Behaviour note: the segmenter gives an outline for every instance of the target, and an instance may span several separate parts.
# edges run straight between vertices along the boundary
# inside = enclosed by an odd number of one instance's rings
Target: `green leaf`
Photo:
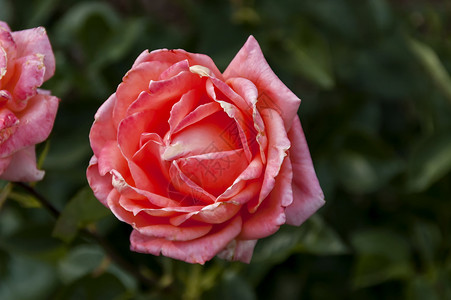
[[[336,167],[337,177],[348,191],[359,194],[373,192],[380,188],[389,181],[402,170],[404,164],[394,153],[391,148],[380,139],[362,132],[354,132],[348,136],[340,152],[334,155],[336,158]]]
[[[439,227],[435,224],[431,223],[427,223],[423,221],[416,221],[413,227],[413,240],[415,243],[415,245],[418,249],[423,260],[429,267],[433,268],[433,265],[437,256],[442,238],[441,233]]]
[[[340,255],[348,253],[349,249],[334,229],[330,226],[317,214],[314,214],[304,225],[305,235],[297,246],[297,251],[319,255]]]
[[[451,77],[435,52],[430,46],[408,36],[406,39],[408,47],[410,48],[411,52],[415,55],[419,62],[431,78],[433,82],[446,98],[451,102]]]
[[[106,3],[96,2],[82,2],[72,7],[63,17],[60,21],[57,27],[57,37],[62,43],[67,44],[73,43],[77,34],[81,37],[84,29],[91,30],[92,33],[84,32],[84,38],[96,36],[96,37],[100,37],[100,41],[107,37],[103,36],[100,36],[101,29],[103,29],[107,30],[115,27],[119,25],[120,21],[119,17],[112,7]],[[101,28],[84,28],[88,25],[88,21],[95,19],[96,17],[99,22],[103,22]],[[87,47],[91,47],[98,46],[98,44],[91,45],[84,45]]]
[[[42,259],[53,259],[54,256],[59,256],[62,250],[63,243],[59,240],[51,237],[51,226],[44,224],[37,224],[29,223],[11,233],[5,237],[0,237],[0,243],[2,248],[12,253],[19,253],[41,258]]]
[[[407,186],[410,191],[415,192],[419,192],[423,191],[445,175],[451,171],[451,133],[447,131],[440,133],[436,133],[424,140],[419,142],[409,161],[408,170],[408,179]]]
[[[2,207],[12,190],[12,183],[8,182],[0,189],[0,210]]]
[[[37,198],[32,195],[28,194],[18,193],[14,192],[10,192],[9,194],[9,198],[17,202],[24,207],[30,208],[34,208],[41,207],[41,204]]]
[[[246,276],[251,282],[256,283],[260,282],[261,278],[265,276],[272,266],[283,262],[291,255],[298,253],[303,253],[317,255],[341,255],[349,252],[348,248],[334,230],[323,221],[320,215],[315,214],[299,227],[284,225],[273,235],[258,241],[255,249],[251,263],[251,268],[248,269]]]
[[[362,230],[353,235],[352,239],[352,243],[357,253],[357,259],[354,270],[354,286],[360,288],[382,283],[388,280],[410,278],[413,274],[413,269],[410,263],[410,250],[409,246],[403,237],[387,229],[374,229]]]
[[[25,257],[17,255],[11,255],[8,261],[8,271],[5,277],[1,278],[0,289],[0,299],[5,300],[15,300],[19,299],[24,300],[49,299],[52,290],[57,283],[57,278],[53,267],[49,264],[41,262]]]
[[[140,19],[133,19],[124,21],[120,27],[115,29],[115,33],[110,36],[112,37],[108,39],[102,47],[98,49],[96,57],[93,60],[91,66],[94,70],[99,69],[105,65],[109,63],[117,61],[127,53],[131,48],[136,40],[142,35],[142,31],[145,26],[144,20]]]
[[[290,255],[294,253],[307,253],[317,255],[340,255],[348,252],[348,248],[334,230],[324,222],[320,215],[316,214],[299,227],[285,225],[281,227],[277,233],[269,237],[258,241],[253,257],[252,262],[264,262],[268,264],[275,264],[284,260]]]
[[[110,214],[110,211],[105,208],[94,196],[91,189],[89,187],[85,187],[74,196],[66,206],[58,219],[53,231],[53,236],[60,238],[64,241],[69,242],[76,236],[78,229],[93,223]]]
[[[94,271],[101,263],[105,256],[102,250],[98,246],[94,245],[82,245],[72,249],[59,263],[59,268],[58,268],[61,279],[67,284],[72,282]]]
[[[406,292],[406,299],[411,300],[421,300],[425,299],[432,300],[439,300],[441,299],[431,280],[423,276],[419,276],[414,279],[410,281],[407,287]]]
[[[296,69],[299,72],[309,80],[324,89],[332,89],[335,84],[329,57],[328,46],[325,42],[321,42],[318,39],[315,44],[308,49],[305,45],[299,45],[287,40],[285,44],[285,48],[292,58],[291,63]]]
[[[37,163],[37,167],[40,169],[42,169],[44,162],[48,154],[50,147],[50,140],[48,140],[45,144],[43,149],[40,155]]]
[[[42,26],[52,15],[57,7],[58,0],[42,0],[37,3],[33,3],[33,12],[27,23],[29,25],[26,27],[31,27]]]
[[[375,25],[377,26],[379,30],[387,29],[393,17],[389,8],[389,6],[386,0],[369,0],[368,3],[369,8],[372,13],[372,16],[374,20]]]

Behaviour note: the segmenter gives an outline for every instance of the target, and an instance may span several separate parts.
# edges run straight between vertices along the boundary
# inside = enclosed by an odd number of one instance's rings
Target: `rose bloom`
[[[209,56],[178,50],[145,51],[137,59],[115,92],[98,110],[90,134],[90,141],[94,153],[87,171],[87,177],[96,197],[121,220],[133,226],[130,239],[132,251],[166,256],[192,263],[205,263],[216,255],[229,260],[250,261],[257,240],[275,233],[283,223],[299,225],[324,204],[324,198],[315,173],[297,112],[300,101],[275,75],[265,60],[256,40],[251,36],[222,75]]]
[[[37,181],[43,179],[44,171],[38,170],[36,164],[35,144],[42,142],[47,138],[52,129],[58,106],[59,99],[50,95],[50,92],[38,88],[55,73],[55,61],[51,46],[44,28],[40,27],[21,31],[12,32],[6,23],[0,21],[0,179],[12,181]]]

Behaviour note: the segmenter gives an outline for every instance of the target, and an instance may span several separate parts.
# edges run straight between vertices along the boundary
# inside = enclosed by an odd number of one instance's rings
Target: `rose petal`
[[[127,174],[129,173],[126,159],[123,156],[119,148],[118,147],[117,142],[112,141],[108,141],[102,149],[98,158],[98,170],[101,176],[103,176],[108,173],[112,170],[117,170],[123,174]]]
[[[7,23],[2,21],[0,21],[0,30],[10,31],[10,29]]]
[[[93,191],[96,198],[104,205],[108,208],[107,199],[108,195],[113,188],[112,183],[112,175],[110,174],[100,175],[99,170],[97,159],[94,155],[90,161],[89,165],[87,169],[87,179],[90,186]]]
[[[111,170],[112,177],[112,181],[113,187],[125,197],[136,199],[147,199],[152,204],[158,207],[177,207],[182,205],[178,201],[171,199],[165,196],[156,194],[151,192],[139,189],[128,184],[121,174],[115,170]]]
[[[7,71],[7,64],[8,60],[6,51],[1,45],[0,47],[0,80],[6,75]],[[0,85],[1,87],[1,83]]]
[[[281,116],[278,113],[271,109],[266,109],[263,117],[267,130],[268,139],[269,143],[268,148],[268,157],[260,195],[257,203],[249,203],[248,207],[250,212],[255,212],[261,203],[269,194],[273,189],[275,185],[277,175],[278,175],[283,162],[287,155],[287,151],[290,147],[290,142],[286,134]]]
[[[218,196],[218,201],[223,201],[227,203],[230,203],[238,205],[239,204],[244,204],[257,197],[260,191],[261,185],[260,183],[255,181],[255,182],[248,183],[245,187],[238,191],[238,193],[234,194],[229,197],[222,197],[225,193],[219,197]]]
[[[219,196],[221,194],[229,187],[230,187],[237,177],[246,168],[247,164],[242,148],[237,150],[223,151],[196,155],[178,159],[178,164],[182,172],[197,184],[213,195]]]
[[[20,122],[14,136],[10,138],[0,145],[0,156],[3,157],[8,156],[20,149],[22,149],[41,142],[47,138],[53,126],[58,106],[59,99],[53,96],[38,94],[29,100],[27,109],[15,115],[20,121]]]
[[[162,118],[158,111],[150,110],[135,113],[127,117],[120,122],[118,129],[117,139],[117,143],[125,158],[129,160],[132,158],[135,153],[139,150],[142,133],[149,132],[162,131],[157,129],[162,125],[167,125],[167,119]]]
[[[237,77],[239,78],[229,78],[226,82],[231,88],[234,92],[238,94],[244,103],[239,105],[237,104],[238,107],[249,114],[253,114],[253,109],[257,102],[258,96],[258,90],[254,83],[249,80],[245,78]]]
[[[319,184],[313,165],[300,121],[298,116],[296,116],[291,129],[288,133],[288,136],[292,144],[292,146],[289,153],[292,164],[293,172],[293,203],[286,208],[287,223],[298,226],[311,216],[315,212],[325,203],[324,199],[324,195]]]
[[[31,55],[39,54],[44,56],[44,61],[43,61],[45,68],[44,81],[48,80],[49,78],[53,76],[55,69],[55,60],[51,45],[46,32],[43,27],[39,27],[20,31],[12,32],[13,38],[17,46],[17,57],[23,57]]]
[[[18,151],[13,154],[8,166],[0,176],[0,179],[11,181],[28,182],[32,182],[41,180],[44,176],[45,172],[37,169],[36,162],[35,147],[34,145]]]
[[[234,128],[238,129],[235,131],[229,130],[225,132],[230,135],[229,139],[233,140],[237,140],[242,146],[244,150],[247,160],[250,161],[252,157],[252,154],[250,146],[252,146],[252,141],[255,141],[254,137],[256,133],[252,123],[250,120],[250,116],[243,116],[242,112],[234,105],[228,102],[218,99],[217,99],[212,82],[213,81],[207,81],[207,91],[212,99],[218,103],[227,115],[231,118],[235,120],[236,124]],[[230,97],[240,97],[231,90],[228,86],[224,84],[223,89],[228,91]]]
[[[150,225],[138,228],[136,226],[135,229],[145,236],[160,238],[163,238],[169,241],[188,241],[199,238],[205,235],[210,231],[213,226],[204,224],[204,225],[191,226],[185,227],[174,226],[169,224],[159,224],[155,225]]]
[[[6,156],[8,157],[0,158],[0,174],[1,174],[6,170],[10,163],[12,159],[12,156]]]
[[[131,212],[135,215],[137,215],[142,212],[144,212],[152,216],[163,217],[172,217],[181,215],[193,212],[198,212],[206,206],[177,206],[163,207],[159,207],[150,202],[147,198],[143,198],[139,199],[135,198],[129,198],[127,194],[127,197],[121,197],[121,204],[124,209]],[[170,222],[172,225],[176,226],[180,225]]]
[[[245,240],[253,240],[263,238],[275,233],[286,220],[285,211],[285,207],[292,199],[290,168],[291,163],[289,159],[285,159],[281,168],[280,173],[286,175],[277,177],[274,188],[270,195],[262,201],[257,210],[253,213],[247,214],[243,211],[243,227],[239,238]]]
[[[217,256],[220,258],[230,261],[240,261],[246,263],[250,263],[257,240],[239,240],[235,239],[229,243],[224,250],[221,251]]]
[[[267,140],[265,133],[266,129],[261,115],[257,107],[258,97],[258,91],[256,87],[252,82],[247,79],[243,78],[231,78],[226,81],[232,88],[236,92],[243,98],[249,108],[253,109],[251,112],[254,124],[254,127],[257,133],[255,140],[259,145],[260,150],[260,154],[263,162],[266,163]],[[251,145],[254,143],[251,141]]]
[[[180,73],[184,71],[189,71],[189,64],[188,60],[184,60],[176,63],[171,66],[163,72],[160,75],[158,79],[159,80],[166,80],[178,75]]]
[[[4,143],[4,142],[12,136],[16,131],[20,122],[13,112],[6,108],[4,108],[0,110],[0,144]],[[2,156],[0,152],[0,157]]]
[[[162,61],[174,64],[181,61],[187,60],[190,66],[199,65],[203,66],[207,68],[213,73],[216,78],[222,79],[222,75],[219,71],[214,63],[211,58],[206,55],[202,54],[192,53],[187,52],[181,49],[172,50],[164,49],[160,49],[151,52],[145,51],[137,58],[133,67],[140,64],[144,62],[153,61]]]
[[[176,208],[172,211],[177,212],[182,212],[181,214],[177,214],[170,216],[169,222],[174,226],[178,226],[182,224],[186,221],[192,218],[197,221],[212,224],[219,224],[224,222],[228,220],[236,214],[240,207],[237,205],[231,204],[235,207],[230,206],[226,207],[221,203],[217,202],[204,206],[192,206],[180,208]]]
[[[229,65],[223,74],[225,79],[236,77],[243,77],[248,79],[254,83],[259,90],[259,104],[260,110],[267,108],[274,110],[282,116],[285,128],[290,129],[292,121],[297,112],[301,100],[289,90],[277,76],[273,72],[265,59],[258,43],[253,36],[250,36],[244,45]]]
[[[162,195],[168,192],[165,189],[168,185],[169,176],[168,171],[169,167],[169,163],[161,160],[160,150],[162,146],[150,140],[137,151],[129,162],[129,166],[136,188]]]
[[[221,224],[227,221],[237,214],[240,210],[241,206],[234,203],[218,202],[210,206],[206,206],[197,213],[192,213],[192,219],[194,220],[211,224]]]
[[[170,112],[170,116],[168,121],[170,128],[171,135],[173,134],[175,129],[179,124],[195,107],[200,97],[198,90],[190,90],[181,97],[179,101],[174,104]]]
[[[163,159],[169,161],[183,157],[207,153],[214,152],[233,150],[241,148],[238,141],[232,139],[228,131],[236,131],[235,127],[236,127],[234,120],[230,118],[222,111],[218,111],[178,132],[171,137],[170,143],[166,148],[163,154]],[[207,114],[216,109],[215,107],[209,106],[199,111],[200,115]],[[199,117],[197,114],[192,117],[196,119]],[[192,118],[189,114],[186,118]]]
[[[247,181],[251,181],[260,177],[263,171],[263,165],[261,159],[259,155],[256,155],[253,159],[249,165],[242,172],[235,180],[231,186],[222,194],[218,197],[218,201],[222,201],[225,199],[235,198],[238,192],[242,190]],[[258,189],[260,190],[261,185],[260,183]]]
[[[90,131],[89,138],[91,147],[95,155],[99,156],[102,149],[107,142],[112,141],[116,141],[117,135],[117,129],[113,126],[112,117],[113,110],[117,99],[116,94],[112,94],[100,107],[95,115],[95,119]]]
[[[140,93],[148,90],[149,84],[152,80],[157,80],[161,73],[171,65],[164,62],[145,62],[133,68],[123,77],[123,81],[118,87],[116,93],[117,101],[116,101],[113,113],[114,123],[116,127],[126,115],[130,105],[135,101]]]
[[[168,257],[185,261],[191,263],[197,263],[202,264],[211,259],[239,234],[241,227],[241,220],[240,216],[237,216],[221,226],[216,230],[213,229],[209,234],[200,238],[189,241],[170,241],[160,238],[152,238],[141,234],[135,230],[132,233],[130,238],[132,251],[157,255],[161,254]]]
[[[189,72],[184,71],[169,79],[164,80],[152,81],[148,82],[148,87],[142,89],[137,98],[133,98],[133,102],[127,109],[127,116],[145,110],[154,110],[158,111],[166,116],[166,121],[168,120],[171,107],[186,93],[191,90],[196,88],[201,82],[198,77]]]
[[[214,99],[226,101],[228,100],[237,107],[244,113],[248,116],[251,116],[252,112],[252,108],[240,95],[224,82],[215,78],[210,78],[207,82],[211,83],[218,91],[223,94],[224,97],[220,97],[220,99],[217,99],[215,93],[214,89],[208,89],[208,85],[206,90],[215,95],[213,96],[211,95],[212,99]],[[258,99],[255,97],[255,101]]]
[[[0,56],[2,56],[2,63],[0,63],[0,89],[6,86],[11,78],[15,73],[11,71],[15,68],[13,61],[14,62],[16,58],[16,51],[17,47],[14,41],[10,30],[6,23],[2,22],[3,26],[0,26],[0,39],[1,43],[0,48]],[[11,68],[10,72],[6,71]]]
[[[215,102],[212,102],[200,105],[192,111],[186,115],[186,117],[181,120],[177,125],[171,132],[171,134],[174,134],[182,130],[191,125],[192,125],[221,110],[221,107]]]
[[[176,189],[184,194],[189,196],[196,200],[204,202],[206,204],[211,204],[215,202],[216,197],[197,184],[194,180],[185,174],[181,169],[177,162],[178,161],[172,161],[169,171],[171,183]]]
[[[32,96],[36,95],[36,89],[41,86],[44,81],[44,74],[45,70],[44,63],[44,57],[38,53],[34,55],[27,56],[16,60],[17,67],[16,68],[16,73],[18,77],[15,83],[14,88],[12,94],[14,98],[15,110],[21,110],[25,108],[27,103],[25,100]]]

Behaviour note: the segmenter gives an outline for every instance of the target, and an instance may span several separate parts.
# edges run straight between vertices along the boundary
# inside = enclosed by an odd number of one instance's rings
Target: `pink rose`
[[[55,59],[45,29],[41,27],[20,31],[12,32],[6,23],[0,21],[0,179],[12,181],[37,181],[43,179],[44,171],[38,170],[36,164],[35,144],[42,142],[48,137],[53,126],[59,100],[47,91],[38,89],[42,84],[54,74],[55,66]]]
[[[131,237],[131,249],[140,252],[166,256],[192,263],[204,263],[217,255],[230,260],[250,261],[257,240],[274,234],[283,223],[299,225],[323,205],[324,201],[297,113],[300,101],[275,75],[265,60],[256,40],[251,36],[222,75],[208,56],[190,53],[183,50],[167,50],[145,51],[137,59],[115,92],[98,110],[90,134],[90,141],[94,153],[87,171],[87,179],[97,198],[121,220],[133,226]]]

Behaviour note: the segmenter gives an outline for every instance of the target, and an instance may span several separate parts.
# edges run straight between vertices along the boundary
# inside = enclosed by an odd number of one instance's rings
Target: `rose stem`
[[[104,250],[110,259],[140,282],[150,287],[152,287],[158,284],[156,280],[144,275],[131,264],[127,261],[122,258],[110,245],[104,238],[91,229],[84,228],[82,231],[85,235],[96,241]],[[14,184],[19,186],[31,194],[41,203],[43,207],[49,211],[54,218],[58,219],[60,213],[58,209],[52,204],[43,196],[32,187],[24,183],[20,182],[15,182]]]

